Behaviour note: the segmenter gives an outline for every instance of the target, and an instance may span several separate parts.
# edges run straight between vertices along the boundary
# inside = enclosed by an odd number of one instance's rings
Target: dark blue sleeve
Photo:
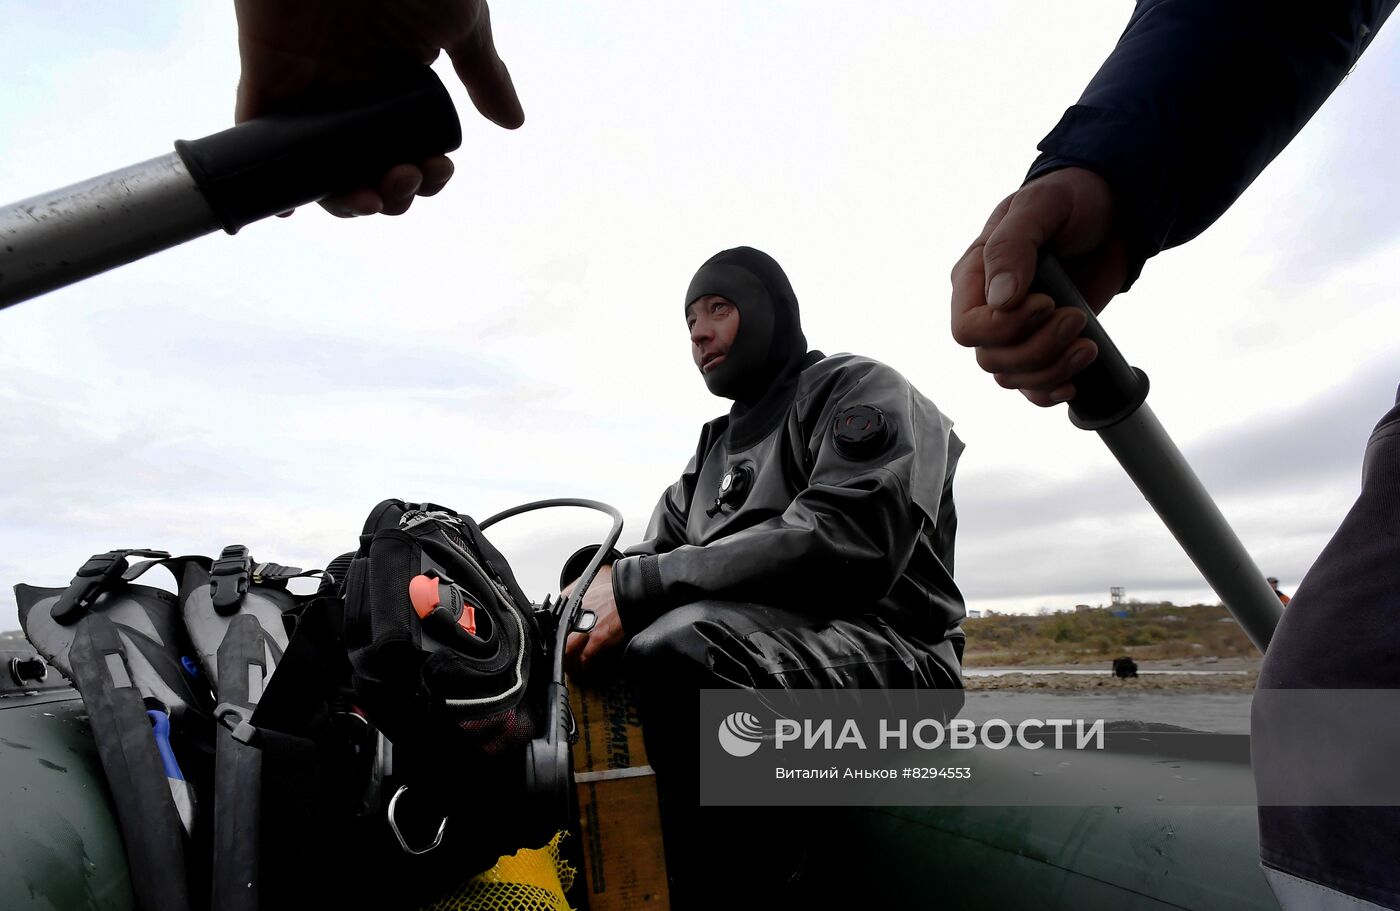
[[[1109,180],[1136,257],[1129,285],[1145,259],[1166,248],[1186,242],[1213,223],[1299,131],[1349,71],[1399,0],[1140,0],[1121,39],[1076,103],[1039,145],[1042,154],[1033,165],[1027,179],[1070,165],[1091,169]]]

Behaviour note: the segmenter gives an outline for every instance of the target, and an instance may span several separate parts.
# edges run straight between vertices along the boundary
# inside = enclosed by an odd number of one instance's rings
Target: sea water
[[[980,722],[998,718],[1011,721],[1033,718],[1102,719],[1106,721],[1137,721],[1168,724],[1217,733],[1244,734],[1249,732],[1251,692],[1202,693],[1185,691],[1049,694],[1036,691],[968,691],[961,717]]]

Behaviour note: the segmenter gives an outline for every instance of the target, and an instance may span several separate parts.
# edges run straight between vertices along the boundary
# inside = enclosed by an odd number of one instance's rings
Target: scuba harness
[[[441,506],[389,500],[370,513],[357,551],[338,557],[323,572],[254,561],[245,546],[225,547],[218,559],[121,549],[89,559],[66,588],[15,587],[23,628],[40,653],[72,680],[83,696],[121,830],[138,907],[163,911],[203,908],[234,911],[331,902],[415,908],[518,848],[546,843],[572,816],[569,745],[573,727],[562,670],[563,643],[571,630],[586,627],[580,599],[604,557],[601,549],[571,597],[536,607],[525,598],[505,561],[480,530],[521,511],[563,504],[600,509],[614,518],[608,546],[621,534],[621,517],[611,507],[580,499],[530,503],[480,523]],[[165,566],[179,583],[179,596],[134,581],[157,564]],[[322,579],[315,594],[293,595],[286,583],[302,576]]]

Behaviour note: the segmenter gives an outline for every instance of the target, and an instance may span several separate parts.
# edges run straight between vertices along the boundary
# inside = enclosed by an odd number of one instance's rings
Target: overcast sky
[[[948,336],[948,271],[998,200],[1018,185],[1039,140],[1076,98],[1132,12],[1128,2],[801,3],[497,3],[492,19],[528,116],[518,133],[482,121],[453,82],[466,136],[453,185],[400,219],[335,220],[315,210],[206,239],[0,313],[0,629],[14,626],[13,583],[63,585],[90,554],[123,545],[215,554],[225,543],[248,543],[258,558],[311,567],[353,547],[363,516],[381,498],[433,499],[480,517],[529,499],[574,495],[611,501],[627,515],[624,543],[639,539],[657,495],[685,467],[700,424],[728,406],[709,396],[689,359],[681,297],[694,267],[720,248],[747,243],[772,253],[790,274],[813,346],[874,356],[898,368],[953,418],[966,446],[955,489],[960,518],[956,575],[972,608],[1032,610],[1106,601],[1112,584],[1141,599],[1203,600],[1210,592],[1096,437],[996,386]],[[1363,443],[1400,381],[1400,197],[1392,160],[1400,139],[1400,26],[1390,26],[1314,122],[1216,226],[1194,244],[1151,261],[1135,291],[1110,306],[1104,323],[1130,360],[1151,375],[1153,406],[1262,567],[1292,590],[1356,496]],[[0,0],[0,200],[14,201],[156,155],[229,124],[238,69],[230,4]],[[606,526],[601,516],[557,512],[501,526],[500,540],[534,598],[549,591],[563,557]]]

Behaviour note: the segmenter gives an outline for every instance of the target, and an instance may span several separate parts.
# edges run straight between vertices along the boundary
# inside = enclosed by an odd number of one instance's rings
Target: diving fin
[[[170,592],[130,583],[152,566],[182,562],[160,551],[118,550],[91,557],[67,588],[15,587],[21,624],[35,648],[74,683],[83,697],[99,754],[117,812],[138,905],[152,911],[186,911],[190,906],[186,875],[185,842],[194,829],[193,789],[185,782],[169,738],[172,725],[176,732],[207,712],[208,696],[194,685],[182,663],[178,604]],[[154,558],[131,568],[127,560],[132,555]]]
[[[77,684],[73,647],[84,622],[94,616],[103,616],[116,627],[132,680],[142,697],[159,705],[178,730],[187,712],[206,715],[210,699],[202,687],[196,685],[182,660],[184,639],[176,597],[162,589],[131,583],[154,565],[167,565],[178,578],[179,566],[197,558],[171,558],[166,552],[143,550],[116,550],[90,558],[67,588],[46,588],[20,584],[14,587],[21,626],[39,654]],[[132,567],[127,564],[131,555],[155,557]]]
[[[296,568],[254,563],[245,546],[235,545],[225,548],[209,568],[194,562],[186,564],[180,583],[181,614],[195,651],[196,658],[220,700],[227,702],[222,693],[219,651],[239,617],[249,617],[263,633],[264,652],[257,663],[260,684],[265,684],[286,651],[289,639],[283,614],[297,605],[297,598],[285,589],[285,580],[311,574]],[[263,567],[273,567],[265,577],[262,573]],[[265,581],[279,584],[259,584]]]
[[[213,714],[217,722],[215,768],[213,911],[256,911],[260,906],[260,835],[263,754],[259,747],[254,716],[269,681],[290,644],[285,616],[300,600],[286,589],[287,579],[321,574],[275,564],[256,564],[243,545],[231,545],[208,567],[192,562],[186,565],[180,584],[181,611],[199,662],[214,687],[217,704]]]

